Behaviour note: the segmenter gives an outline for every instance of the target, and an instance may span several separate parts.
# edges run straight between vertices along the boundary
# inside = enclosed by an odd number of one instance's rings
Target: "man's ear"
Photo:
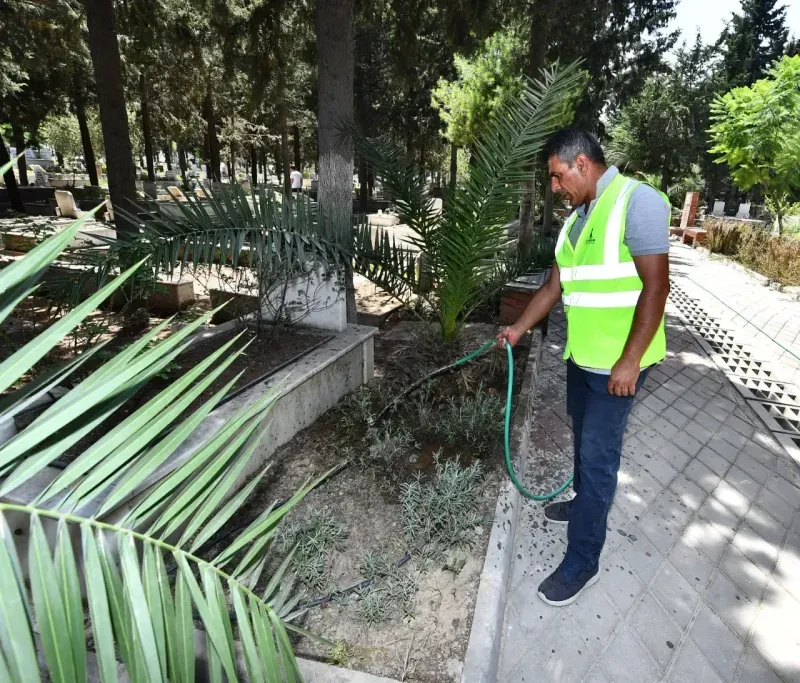
[[[577,169],[581,176],[586,176],[588,172],[589,168],[589,162],[587,156],[584,154],[580,154],[576,157],[575,164]]]

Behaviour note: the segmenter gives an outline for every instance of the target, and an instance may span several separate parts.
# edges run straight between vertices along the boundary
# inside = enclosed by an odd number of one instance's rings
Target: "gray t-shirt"
[[[624,242],[633,256],[641,256],[668,253],[670,248],[669,236],[670,210],[660,193],[647,184],[640,184],[632,191],[627,210]],[[597,182],[596,197],[587,208],[584,204],[576,209],[577,217],[569,233],[570,242],[575,247],[588,218],[601,195],[619,173],[618,167],[610,166]]]
[[[670,247],[669,237],[670,209],[659,192],[649,185],[641,184],[634,188],[631,194],[626,214],[626,224],[624,242],[633,256],[640,256],[669,253]],[[601,195],[619,173],[618,167],[610,166],[597,182],[596,197],[587,208],[584,204],[576,209],[577,216],[569,234],[570,243],[575,247],[588,218]],[[600,374],[610,375],[610,370],[584,367],[583,369]]]

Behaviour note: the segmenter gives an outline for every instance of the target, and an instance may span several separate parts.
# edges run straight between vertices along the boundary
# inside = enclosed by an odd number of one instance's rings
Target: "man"
[[[653,188],[622,175],[615,166],[607,167],[599,142],[591,135],[579,129],[565,129],[555,134],[544,147],[553,191],[562,195],[574,209],[561,231],[556,248],[556,260],[547,283],[538,290],[516,324],[501,331],[498,344],[516,344],[522,335],[546,316],[559,299],[563,300],[568,324],[565,357],[567,364],[567,411],[572,419],[574,442],[574,499],[545,506],[545,518],[556,523],[567,523],[568,549],[560,566],[538,586],[539,598],[554,606],[568,605],[599,578],[599,558],[605,541],[607,517],[615,494],[623,436],[635,394],[643,382],[648,368],[664,359],[666,352],[664,312],[669,289],[669,201]]]
[[[290,175],[292,191],[296,193],[302,190],[303,181],[303,177],[302,173],[298,171],[294,165],[290,165]]]

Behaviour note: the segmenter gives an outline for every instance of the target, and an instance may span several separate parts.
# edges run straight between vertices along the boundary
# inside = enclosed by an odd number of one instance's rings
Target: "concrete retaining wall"
[[[469,641],[462,672],[461,683],[495,683],[502,639],[509,575],[513,557],[515,533],[522,497],[508,478],[499,495],[478,592]],[[526,456],[530,448],[530,436],[534,410],[534,398],[541,365],[543,334],[541,326],[533,329],[531,344],[516,411],[512,422],[511,445],[515,468],[520,479],[524,481]]]
[[[343,397],[371,379],[374,373],[374,340],[375,328],[351,325],[333,339],[269,378],[265,383],[253,387],[210,413],[177,452],[153,475],[142,483],[126,501],[102,517],[103,521],[113,524],[119,523],[159,481],[186,461],[240,410],[255,403],[268,393],[277,397],[266,419],[270,424],[269,430],[240,476],[230,494],[234,494],[252,474],[261,470],[274,451],[338,402]],[[38,496],[60,473],[54,468],[47,468],[2,499],[7,503],[27,504]],[[5,518],[15,534],[15,541],[26,574],[29,521],[26,515],[8,512]],[[42,522],[51,545],[55,542],[56,521],[42,518]],[[93,515],[102,502],[95,502],[77,511],[78,515]],[[79,529],[73,525],[70,530],[79,549]]]

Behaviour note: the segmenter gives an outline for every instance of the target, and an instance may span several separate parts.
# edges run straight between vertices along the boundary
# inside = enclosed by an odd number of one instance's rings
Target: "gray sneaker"
[[[569,506],[571,501],[561,501],[563,502],[552,503],[544,507],[544,512],[545,518],[552,523],[564,524],[568,523],[568,516]]]

